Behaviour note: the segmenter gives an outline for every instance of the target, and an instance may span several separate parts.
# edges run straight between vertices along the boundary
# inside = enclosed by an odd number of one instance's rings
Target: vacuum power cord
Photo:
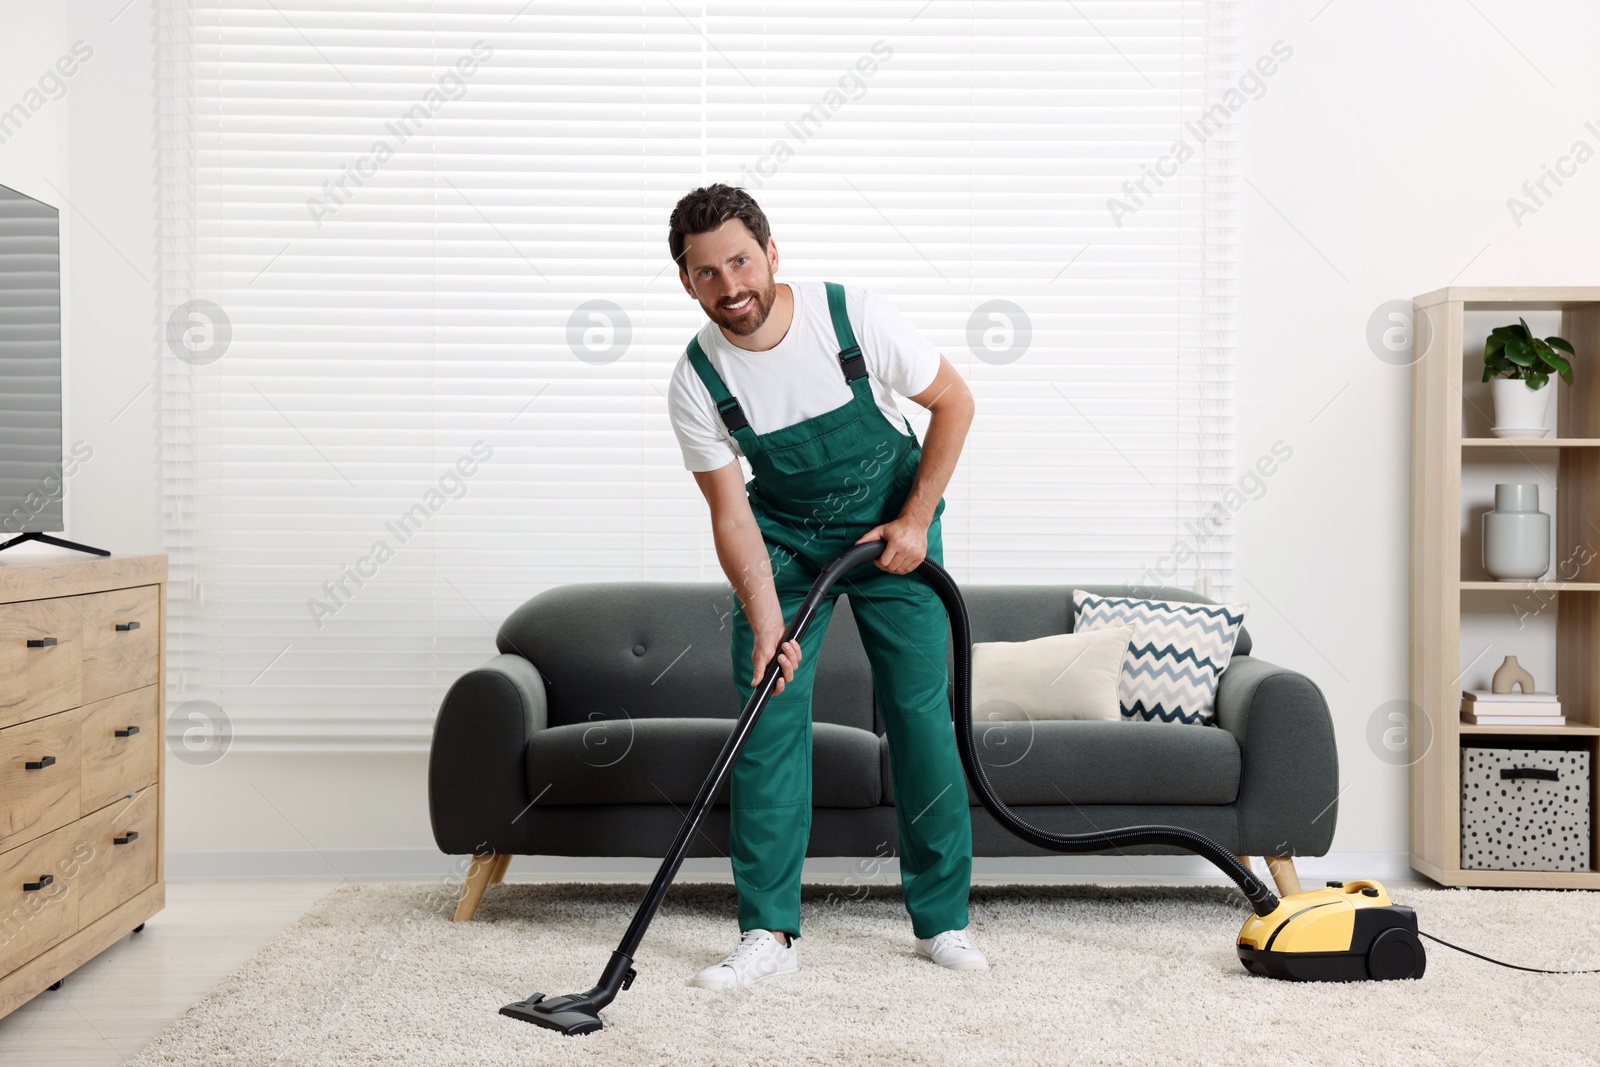
[[[1555,970],[1522,966],[1505,962],[1456,945],[1430,934],[1419,930],[1418,935],[1462,953],[1507,968],[1534,973],[1561,975],[1574,975],[1600,973],[1600,969],[1578,970]]]

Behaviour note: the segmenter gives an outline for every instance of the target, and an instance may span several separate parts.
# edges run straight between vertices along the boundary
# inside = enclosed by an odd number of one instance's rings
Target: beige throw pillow
[[[1052,635],[1024,642],[982,642],[973,644],[973,708],[976,721],[990,715],[1009,718],[1005,707],[985,707],[996,702],[1014,705],[1030,719],[1077,720],[1121,720],[1119,689],[1123,659],[1134,632],[1132,624],[1082,632]]]

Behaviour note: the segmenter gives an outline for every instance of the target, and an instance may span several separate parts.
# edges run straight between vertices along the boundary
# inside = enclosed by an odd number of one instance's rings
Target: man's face
[[[776,298],[776,285],[773,272],[774,250],[763,252],[742,220],[730,219],[713,231],[689,236],[685,242],[684,266],[685,284],[710,319],[730,334],[746,337],[758,330],[767,320]]]

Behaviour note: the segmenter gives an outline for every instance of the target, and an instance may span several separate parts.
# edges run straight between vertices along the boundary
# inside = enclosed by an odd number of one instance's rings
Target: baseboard
[[[429,847],[388,849],[234,850],[167,852],[165,863],[166,879],[287,878],[328,878],[357,880],[458,878],[467,870],[464,857],[442,855]],[[976,880],[1086,878],[1127,881],[1145,878],[1187,878],[1222,880],[1215,868],[1195,856],[1093,856],[975,857],[972,870]],[[635,857],[516,857],[512,861],[507,878],[525,878],[648,882],[659,866],[659,859]],[[1407,852],[1344,852],[1296,859],[1296,868],[1307,889],[1329,879],[1350,880],[1361,877],[1397,882],[1421,879],[1410,868]],[[897,871],[896,859],[817,857],[805,861],[804,874],[807,878],[881,880]],[[731,878],[727,859],[690,858],[680,867],[680,878]],[[1265,878],[1265,864],[1257,857],[1253,869]]]

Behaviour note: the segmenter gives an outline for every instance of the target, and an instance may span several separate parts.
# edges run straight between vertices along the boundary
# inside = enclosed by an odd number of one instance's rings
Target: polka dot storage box
[[[1461,749],[1462,816],[1462,869],[1586,871],[1591,870],[1590,752],[1586,749],[1544,747],[1538,748],[1464,744]]]

